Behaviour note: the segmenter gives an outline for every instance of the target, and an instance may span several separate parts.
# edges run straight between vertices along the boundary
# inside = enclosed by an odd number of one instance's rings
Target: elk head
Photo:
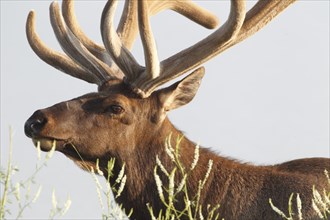
[[[156,64],[154,44],[148,22],[148,13],[153,14],[164,9],[170,8],[209,28],[216,26],[217,18],[191,2],[166,2],[154,1],[150,2],[127,1],[117,32],[113,28],[113,18],[116,5],[114,1],[108,2],[103,11],[101,22],[101,31],[105,47],[98,45],[87,38],[79,28],[74,14],[72,1],[63,1],[61,14],[57,2],[51,3],[50,12],[51,22],[56,36],[66,55],[54,51],[44,45],[35,32],[35,15],[32,10],[28,17],[26,28],[29,43],[38,56],[46,62],[70,75],[98,85],[98,92],[88,94],[65,102],[59,103],[49,108],[37,111],[25,122],[25,134],[32,139],[36,146],[39,142],[42,150],[49,151],[56,140],[56,149],[79,163],[82,158],[92,166],[98,158],[109,158],[109,155],[131,153],[136,147],[144,144],[153,137],[165,119],[166,112],[189,102],[194,96],[204,72],[202,68],[180,81],[165,89],[152,93],[155,88],[171,79],[153,75]],[[147,59],[145,67],[140,66],[129,52],[138,30],[138,18],[139,27],[142,31]],[[152,88],[143,91],[139,84],[148,82]],[[196,10],[199,14],[193,14]],[[80,164],[84,168],[90,168]],[[186,93],[182,92],[183,88]]]
[[[160,62],[158,58],[155,43],[149,21],[149,16],[165,9],[171,9],[208,28],[214,28],[217,24],[217,17],[189,1],[127,1],[116,32],[113,21],[117,1],[108,1],[102,14],[101,23],[101,33],[104,46],[99,45],[90,40],[80,29],[73,11],[73,1],[63,1],[61,14],[58,3],[52,2],[50,9],[50,19],[55,34],[65,54],[54,51],[46,46],[35,32],[35,13],[31,11],[28,17],[26,26],[27,38],[32,48],[41,59],[52,66],[72,76],[94,84],[98,85],[98,92],[88,94],[35,112],[27,121],[25,125],[25,133],[36,144],[40,142],[42,150],[49,151],[55,139],[57,150],[78,162],[82,158],[92,165],[97,159],[119,154],[131,154],[136,150],[151,144],[155,138],[163,138],[172,129],[166,117],[167,112],[190,102],[196,93],[204,73],[204,69],[199,65],[255,33],[295,0],[282,1],[274,0],[266,1],[260,0],[246,14],[244,1],[238,0],[232,0],[229,18],[222,26],[209,36],[192,46]],[[145,57],[145,66],[141,66],[129,52],[138,31],[142,40]],[[192,70],[188,76],[166,88],[156,90],[162,85]]]

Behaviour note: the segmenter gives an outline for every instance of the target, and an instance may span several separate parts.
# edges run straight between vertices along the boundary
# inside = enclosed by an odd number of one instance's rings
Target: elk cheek
[[[131,117],[125,116],[121,118],[120,121],[122,123],[126,125],[129,125],[133,123],[133,118]]]

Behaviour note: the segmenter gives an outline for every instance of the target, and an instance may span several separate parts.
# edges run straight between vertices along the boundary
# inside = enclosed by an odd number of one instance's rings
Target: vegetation
[[[125,211],[122,207],[122,205],[118,205],[114,202],[113,197],[113,193],[115,198],[117,198],[120,196],[124,189],[126,181],[125,168],[125,163],[122,167],[117,177],[116,177],[114,185],[111,185],[110,180],[112,178],[114,178],[113,170],[115,163],[115,159],[113,158],[109,160],[107,168],[108,175],[107,176],[106,186],[105,187],[101,185],[96,173],[98,174],[103,177],[103,172],[99,169],[98,160],[96,164],[96,172],[91,167],[91,173],[96,184],[96,189],[102,211],[102,220],[106,220],[115,219],[119,220],[126,219],[132,214],[133,210],[130,210],[126,217]],[[105,209],[103,200],[104,196],[106,201],[107,205]]]
[[[273,203],[271,199],[269,199],[269,202],[273,210],[280,216],[284,219],[289,220],[297,219],[301,220],[304,219],[302,213],[303,205],[299,195],[299,193],[292,193],[289,198],[288,205],[288,214],[286,214],[281,210],[276,207]],[[312,189],[313,195],[312,202],[312,206],[314,210],[318,215],[320,219],[327,219],[330,215],[330,192],[323,188],[323,192],[319,192],[314,185]],[[295,194],[296,196],[296,206],[298,211],[297,212],[299,213],[294,213],[293,210],[294,203],[293,202],[293,198]],[[327,170],[324,171],[326,177],[328,181],[329,187],[330,185],[330,181],[329,174]]]
[[[0,220],[7,219],[22,219],[24,211],[33,204],[37,201],[42,191],[42,186],[36,183],[36,177],[40,170],[46,166],[48,161],[52,156],[55,150],[55,141],[53,144],[52,150],[48,152],[45,156],[45,158],[41,158],[41,154],[40,145],[37,146],[37,150],[38,160],[34,172],[27,178],[18,182],[14,182],[12,177],[18,173],[19,169],[13,163],[12,159],[13,139],[12,135],[12,131],[10,129],[10,134],[9,155],[8,159],[7,168],[1,167],[0,172],[1,196],[0,216]],[[56,199],[55,190],[53,190],[52,197],[52,207],[49,215],[49,219],[54,219],[55,217],[62,216],[67,212],[70,207],[71,203],[70,197],[68,197],[66,202],[62,205],[59,204]],[[11,213],[11,209],[13,205],[17,205],[17,213]]]
[[[194,158],[190,166],[191,167],[185,167],[180,160],[180,143],[183,137],[178,137],[177,139],[175,149],[171,144],[171,134],[165,142],[165,149],[167,154],[171,159],[171,160],[175,167],[171,170],[166,170],[162,163],[158,157],[156,159],[157,164],[154,170],[154,176],[159,196],[160,199],[165,206],[167,210],[162,210],[158,213],[154,213],[153,209],[148,203],[147,206],[150,214],[153,220],[165,220],[180,219],[184,216],[191,220],[196,219],[202,219],[213,220],[219,219],[219,214],[215,213],[219,209],[220,205],[213,206],[207,205],[208,215],[203,217],[202,210],[202,204],[200,204],[200,197],[213,166],[213,161],[209,159],[208,168],[203,179],[199,180],[199,183],[197,193],[191,197],[188,192],[187,183],[191,175],[199,160],[199,146],[197,145],[195,149]],[[183,210],[178,210],[175,206],[175,201],[178,201],[179,194],[183,195],[183,199],[185,206]],[[158,173],[159,169],[168,179],[168,186],[163,185],[163,183]],[[175,176],[178,171],[182,178],[179,182],[175,183]],[[164,192],[167,192],[165,197]]]
[[[166,208],[157,214],[150,204],[146,204],[146,207],[149,211],[150,215],[153,220],[170,220],[179,219],[184,216],[191,220],[198,219],[216,220],[220,218],[217,212],[221,204],[215,206],[207,205],[207,216],[202,215],[202,204],[199,202],[202,191],[212,169],[213,161],[209,159],[208,168],[203,179],[199,180],[199,185],[195,195],[189,195],[188,190],[187,183],[199,160],[199,146],[197,145],[195,149],[194,159],[189,167],[185,167],[180,160],[180,144],[182,137],[177,138],[176,146],[171,146],[171,135],[165,140],[165,149],[167,154],[171,160],[174,168],[168,171],[157,156],[154,172],[154,177],[157,187],[159,198]],[[44,158],[41,158],[41,152],[39,143],[37,149],[38,160],[34,172],[27,179],[14,182],[12,177],[20,171],[12,162],[12,132],[10,132],[10,141],[8,162],[6,169],[2,167],[0,172],[1,194],[0,220],[9,218],[22,219],[24,211],[38,200],[38,198],[42,191],[42,186],[36,183],[36,177],[40,170],[47,165],[55,150],[56,142],[53,143],[52,150],[46,154]],[[99,203],[102,210],[102,220],[117,219],[127,219],[132,214],[133,210],[126,211],[121,208],[123,206],[115,204],[114,199],[120,196],[124,189],[127,177],[125,174],[125,163],[122,167],[118,175],[114,175],[113,171],[115,163],[115,159],[110,159],[107,168],[107,176],[105,184],[101,184],[99,177],[97,175],[103,176],[103,172],[99,168],[97,160],[96,163],[96,170],[90,167],[91,175],[95,182],[97,195],[99,199]],[[298,219],[304,219],[302,214],[303,206],[299,193],[292,193],[289,199],[287,214],[283,211],[277,208],[270,198],[269,201],[271,208],[283,219],[289,220]],[[327,219],[330,215],[330,192],[325,189],[321,192],[313,187],[313,196],[312,200],[313,208],[321,219]],[[72,202],[69,196],[63,205],[59,205],[56,198],[55,190],[53,190],[51,202],[52,206],[49,216],[49,219],[63,216],[69,209]],[[179,210],[175,205],[179,198],[184,200],[184,209]],[[11,213],[10,206],[17,205],[17,213]],[[330,186],[329,172],[325,170],[325,175]],[[161,171],[167,179],[166,181],[162,180],[159,174]],[[182,177],[180,181],[176,182],[175,175]],[[114,180],[114,185],[110,184],[110,179]],[[297,213],[292,212],[295,205]],[[164,182],[168,183],[165,186]]]

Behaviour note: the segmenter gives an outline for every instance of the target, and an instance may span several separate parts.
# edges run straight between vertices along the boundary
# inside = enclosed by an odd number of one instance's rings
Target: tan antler
[[[152,74],[154,77],[158,76],[159,69],[156,64],[158,60],[153,37],[150,28],[148,17],[153,14],[165,9],[172,9],[198,23],[208,28],[214,28],[218,22],[217,18],[209,12],[199,7],[190,1],[130,1],[132,10],[130,11],[135,15],[131,15],[132,18],[137,14],[136,26],[131,24],[132,29],[136,28],[138,24],[144,48],[146,59],[146,68],[142,67],[135,59],[119,36],[121,36],[115,30],[113,22],[114,15],[117,3],[115,0],[111,0],[107,2],[102,14],[101,23],[102,38],[105,47],[121,70],[123,71],[129,82],[134,82],[141,72],[142,73],[146,70],[148,75]],[[146,78],[142,77],[144,81]]]
[[[101,30],[103,35],[113,37],[113,39],[105,38],[106,46],[114,42],[119,45],[114,46],[114,52],[109,53],[103,46],[97,44],[88,38],[83,32],[79,26],[74,13],[73,4],[72,0],[67,0],[62,2],[62,15],[57,2],[52,2],[50,9],[50,16],[53,29],[56,36],[60,44],[66,55],[55,51],[46,46],[39,37],[35,30],[35,14],[32,10],[27,18],[26,31],[28,40],[32,48],[41,59],[58,69],[72,76],[100,86],[105,82],[112,79],[122,79],[124,75],[129,78],[131,68],[135,71],[134,67],[123,66],[119,61],[113,63],[113,56],[117,54],[115,49],[123,49],[128,54],[127,57],[131,57],[129,50],[132,46],[137,34],[138,28],[137,16],[138,12],[137,7],[137,1],[126,0],[124,10],[120,21],[117,30],[104,35],[105,30]],[[172,9],[208,28],[212,28],[216,26],[217,22],[217,18],[213,15],[189,1],[177,1],[179,4],[165,3],[161,1],[151,1],[148,6],[151,14],[155,14],[164,9]],[[112,18],[108,16],[109,20],[102,19],[102,23],[110,24],[110,31],[114,30],[112,23]],[[106,7],[104,11],[106,12],[112,7]],[[113,4],[113,1],[109,1],[107,5]],[[125,63],[129,65],[132,63]]]
[[[56,36],[66,55],[55,51],[47,47],[38,36],[35,31],[35,13],[31,11],[27,20],[26,30],[29,43],[38,56],[49,64],[70,75],[100,86],[105,82],[114,78],[121,79],[125,76],[128,84],[142,97],[147,97],[159,86],[197,67],[211,58],[255,33],[296,0],[279,1],[275,0],[260,0],[246,13],[244,0],[231,0],[231,10],[228,20],[216,31],[204,39],[192,46],[160,62],[158,57],[154,39],[149,22],[149,17],[165,9],[171,9],[208,28],[214,28],[218,22],[215,16],[188,0],[156,1],[126,1],[123,13],[117,29],[114,28],[113,20],[117,1],[113,0],[108,1],[103,11],[101,21],[101,33],[104,46],[98,45],[87,37],[80,28],[76,19],[73,8],[73,0],[63,1],[61,14],[57,2],[52,3],[50,9],[51,22]],[[145,67],[141,66],[129,52],[136,37],[139,28],[145,55]]]
[[[148,19],[148,12],[150,15],[150,8],[148,9],[146,1],[138,1],[138,13],[140,33],[145,52],[146,68],[140,66],[126,49],[118,42],[117,46],[113,47],[106,47],[111,54],[111,50],[117,52],[117,56],[112,56],[115,61],[123,70],[128,79],[128,82],[141,97],[147,97],[159,86],[189,71],[198,66],[232,46],[250,36],[266,25],[270,21],[292,3],[296,0],[286,0],[282,1],[276,0],[259,0],[252,9],[246,13],[245,8],[245,2],[242,0],[231,0],[231,8],[228,20],[216,31],[204,39],[192,46],[160,62],[158,60],[154,41]],[[124,56],[118,56],[120,54],[124,54]]]
[[[72,76],[86,81],[90,83],[94,83],[96,84],[100,83],[98,79],[78,64],[65,55],[51,49],[44,44],[38,35],[35,30],[35,11],[30,11],[27,19],[26,28],[26,32],[28,41],[35,53],[44,61],[50,65]]]

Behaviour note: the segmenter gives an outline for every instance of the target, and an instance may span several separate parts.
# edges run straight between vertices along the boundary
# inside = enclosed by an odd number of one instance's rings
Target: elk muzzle
[[[42,129],[43,129],[47,122],[47,119],[43,113],[39,110],[38,109],[26,122],[24,128],[25,133],[27,137],[33,138],[39,136]]]
[[[31,138],[35,146],[39,145],[37,144],[39,143],[42,150],[45,151],[49,151],[53,147],[55,139],[50,137],[45,137],[42,133],[42,132],[46,126],[48,121],[47,118],[44,113],[40,110],[38,110],[27,120],[24,126],[24,130],[27,137]]]

